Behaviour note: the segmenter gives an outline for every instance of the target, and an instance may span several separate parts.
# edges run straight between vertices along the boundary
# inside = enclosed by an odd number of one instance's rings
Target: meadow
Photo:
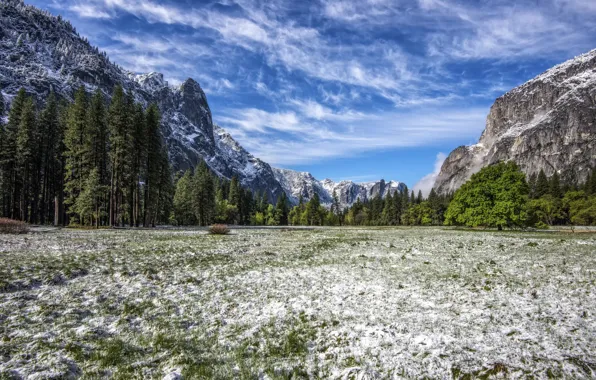
[[[493,377],[588,378],[596,377],[596,234],[468,231],[437,228],[320,228],[316,229],[236,229],[228,236],[213,236],[202,230],[49,230],[20,235],[0,235],[0,378],[52,379],[56,378],[255,379],[318,378],[353,379],[400,378],[489,378]]]

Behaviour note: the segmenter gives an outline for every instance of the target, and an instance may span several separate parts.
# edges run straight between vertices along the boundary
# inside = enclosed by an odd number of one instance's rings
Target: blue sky
[[[546,0],[524,1],[481,0],[471,1],[445,0],[319,0],[313,1],[279,0],[264,1],[246,0],[197,1],[187,0],[25,0],[30,3],[70,19],[80,33],[109,54],[112,60],[135,73],[161,71],[171,84],[177,84],[189,77],[196,79],[206,91],[215,122],[225,128],[249,151],[275,166],[312,172],[319,179],[368,181],[382,178],[403,181],[411,187],[421,178],[436,171],[445,155],[459,145],[474,143],[484,128],[485,118],[495,98],[556,64],[596,47],[596,0]]]

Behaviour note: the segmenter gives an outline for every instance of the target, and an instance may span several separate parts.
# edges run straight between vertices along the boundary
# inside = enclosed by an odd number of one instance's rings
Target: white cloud
[[[112,18],[112,15],[107,12],[100,9],[92,5],[86,4],[77,4],[67,8],[71,11],[79,15],[80,17],[87,18],[107,19]]]
[[[218,120],[243,146],[257,156],[274,165],[288,165],[314,162],[324,159],[351,156],[369,151],[421,146],[460,139],[472,140],[477,139],[484,126],[484,120],[487,112],[486,108],[474,108],[465,110],[425,108],[418,113],[401,112],[359,113],[352,112],[344,114],[326,110],[317,110],[318,106],[311,103],[294,102],[294,110],[271,112],[255,108],[227,110]]]
[[[439,152],[436,157],[433,172],[426,175],[422,178],[414,185],[413,190],[416,192],[421,191],[424,197],[427,197],[431,190],[434,186],[436,179],[440,172],[442,166],[444,162],[447,157],[445,153]]]

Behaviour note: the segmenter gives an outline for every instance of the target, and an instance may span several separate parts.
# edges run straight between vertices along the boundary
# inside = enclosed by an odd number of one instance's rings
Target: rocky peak
[[[396,181],[385,182],[383,179],[374,182],[360,183],[356,183],[347,180],[336,182],[329,179],[318,181],[311,173],[305,172],[299,172],[291,170],[273,168],[276,178],[292,202],[296,204],[301,195],[305,201],[310,200],[316,192],[323,205],[330,206],[333,201],[333,193],[335,192],[340,202],[342,208],[349,207],[354,204],[357,200],[366,201],[380,195],[383,199],[388,195],[404,189],[405,185]]]
[[[128,75],[136,82],[146,91],[153,93],[158,91],[163,88],[168,86],[168,84],[164,79],[163,74],[155,72],[150,72],[152,73],[138,75],[134,74]]]

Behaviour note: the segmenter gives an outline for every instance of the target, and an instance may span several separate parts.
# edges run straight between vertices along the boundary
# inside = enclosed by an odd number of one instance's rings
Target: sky
[[[558,63],[595,48],[596,26],[596,0],[541,0],[529,1],[479,0],[302,0],[200,0],[25,0],[31,4],[68,18],[80,33],[110,56],[111,60],[136,73],[161,72],[172,86],[192,76],[206,92],[215,123],[225,128],[246,149],[273,166],[310,172],[319,179],[370,181],[382,178],[405,182],[408,186],[429,187],[447,154],[456,147],[475,143],[484,129],[486,116],[495,99]]]

